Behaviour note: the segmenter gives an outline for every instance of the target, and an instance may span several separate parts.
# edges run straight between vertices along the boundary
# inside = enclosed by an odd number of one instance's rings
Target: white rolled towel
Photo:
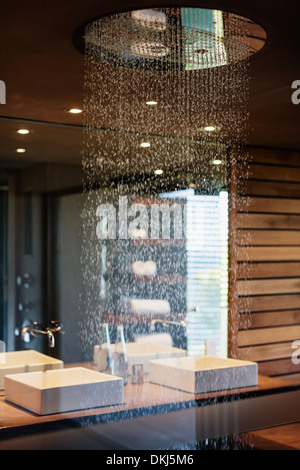
[[[170,305],[167,300],[159,299],[131,299],[129,301],[131,313],[136,314],[160,314],[164,315],[166,314],[170,314]]]
[[[145,262],[139,261],[135,261],[132,265],[132,270],[135,275],[154,276],[157,272],[157,266],[155,262],[151,260],[149,260]]]
[[[171,335],[167,333],[156,333],[158,334],[146,335],[135,336],[135,341],[138,343],[148,343],[161,345],[171,347],[173,346],[173,341]]]
[[[128,233],[128,234],[132,239],[147,238],[147,233],[145,229],[134,229],[130,230],[129,228]]]
[[[132,263],[132,270],[135,275],[144,275],[144,263],[141,261],[134,261],[136,262]]]
[[[150,260],[149,260],[144,263],[144,271],[145,275],[149,276],[153,276],[156,275],[157,271],[157,267],[155,262]]]

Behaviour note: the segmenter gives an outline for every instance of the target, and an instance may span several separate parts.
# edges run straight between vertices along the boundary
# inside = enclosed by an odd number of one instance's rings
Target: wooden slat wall
[[[230,356],[257,361],[259,365],[259,373],[271,376],[284,376],[288,378],[300,380],[300,365],[292,363],[292,354],[296,351],[292,347],[293,340],[300,340],[300,153],[268,149],[248,148],[241,151],[235,148],[229,154],[229,198],[230,210],[229,214],[230,234],[229,259],[229,286]]]

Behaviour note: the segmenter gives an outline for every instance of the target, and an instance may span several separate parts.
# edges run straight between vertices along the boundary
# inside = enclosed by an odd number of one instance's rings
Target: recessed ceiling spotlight
[[[29,134],[30,131],[27,129],[19,129],[17,132],[18,134],[25,135]]]
[[[212,125],[209,125],[201,127],[199,129],[200,132],[210,133],[215,132],[220,132],[221,130],[221,126]]]
[[[159,175],[163,174],[163,170],[161,169],[157,169],[157,171],[156,169],[154,173],[157,175]]]
[[[212,162],[214,165],[218,165],[222,164],[222,160],[218,159],[214,159],[216,160],[212,160],[214,161]]]
[[[148,142],[143,142],[139,145],[144,148],[150,147],[151,144]]]
[[[16,149],[16,152],[19,153],[25,153],[26,151],[27,150],[23,148],[20,148]]]
[[[79,114],[83,112],[82,109],[76,108],[69,108],[71,109],[67,109],[66,111],[72,114]]]
[[[155,101],[150,100],[145,103],[149,106],[156,106],[158,103]]]

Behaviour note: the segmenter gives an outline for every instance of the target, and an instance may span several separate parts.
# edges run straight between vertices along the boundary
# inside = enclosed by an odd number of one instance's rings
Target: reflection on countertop
[[[96,417],[101,421],[106,422],[114,420],[119,420],[141,415],[151,415],[164,412],[190,408],[215,403],[219,403],[231,401],[277,393],[281,391],[284,392],[300,390],[300,385],[284,380],[262,376],[258,376],[258,385],[252,387],[216,392],[205,393],[197,395],[150,383],[146,376],[143,384],[132,384],[130,380],[124,388],[124,402],[120,405],[98,408],[93,408],[76,411],[40,416],[9,403],[5,400],[5,396],[0,397],[0,429],[17,427],[57,421]],[[84,367],[95,371],[95,366],[91,363],[81,363],[79,364],[65,364],[65,368],[72,367]]]

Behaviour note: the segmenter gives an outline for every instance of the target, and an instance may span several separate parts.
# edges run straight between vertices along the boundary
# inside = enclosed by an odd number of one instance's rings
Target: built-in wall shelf
[[[134,239],[134,245],[137,246],[153,246],[174,247],[185,247],[186,243],[186,239],[176,239],[172,238],[168,239],[163,239],[157,238],[159,239],[145,238],[138,238]]]
[[[134,281],[137,283],[144,283],[163,284],[181,284],[181,283],[185,284],[186,282],[186,277],[185,275],[173,274],[168,274],[166,275],[157,275],[153,276],[139,275],[133,275],[134,277]]]
[[[111,325],[116,325],[120,324],[125,325],[135,325],[150,324],[153,320],[158,319],[163,319],[167,321],[183,321],[186,316],[182,313],[173,313],[170,315],[153,314],[145,315],[121,314],[104,313],[103,316],[103,322],[107,323]]]

